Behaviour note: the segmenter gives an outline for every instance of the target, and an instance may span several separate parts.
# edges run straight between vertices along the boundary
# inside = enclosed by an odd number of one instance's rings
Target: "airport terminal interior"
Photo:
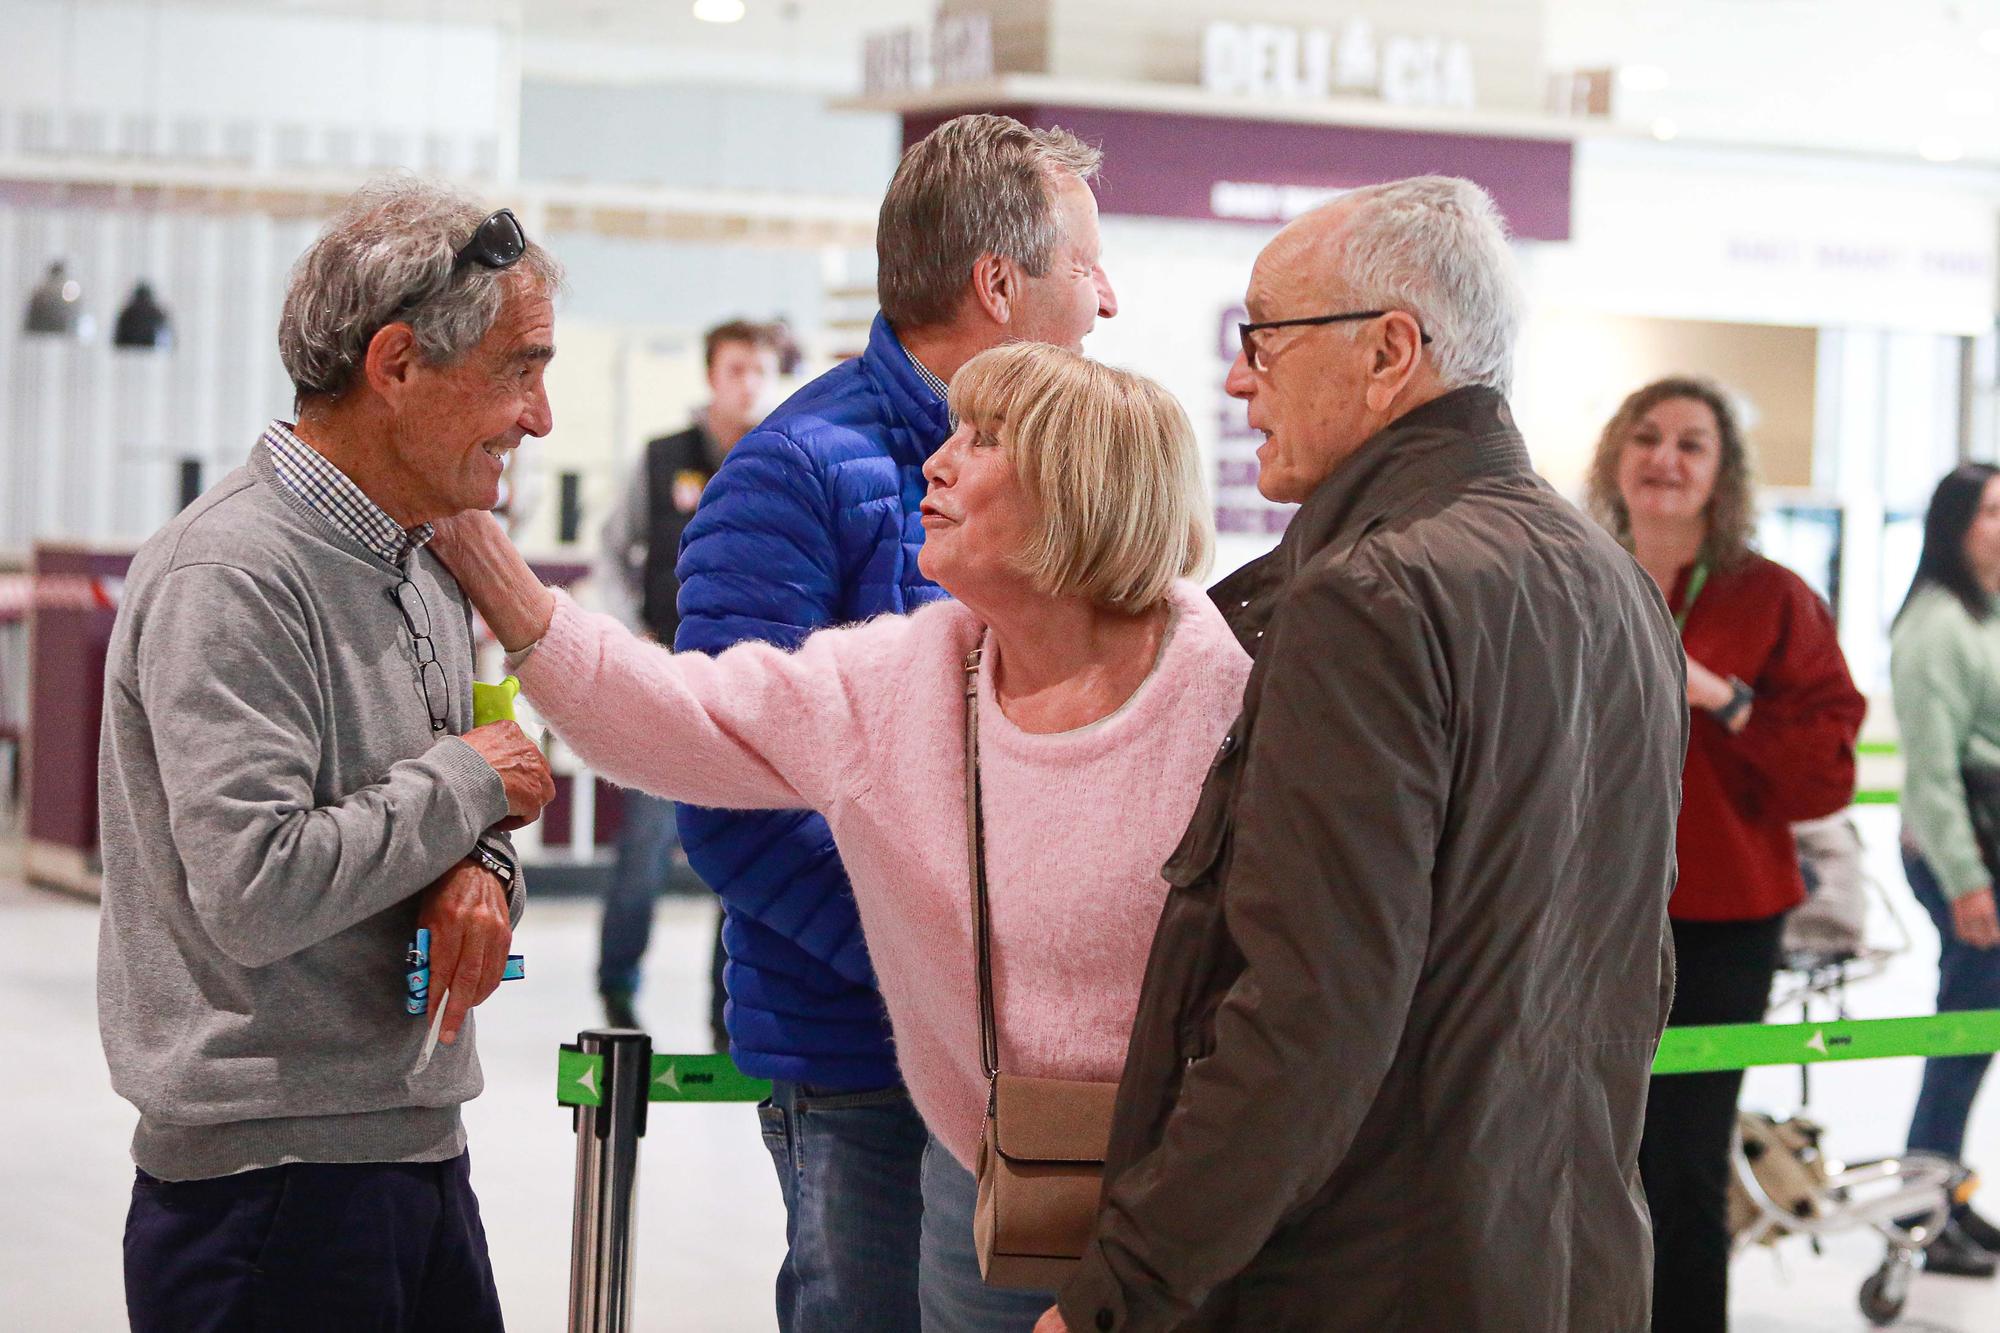
[[[1503,217],[1526,299],[1508,398],[1536,471],[1582,506],[1601,432],[1634,389],[1676,375],[1721,385],[1751,450],[1757,549],[1817,594],[1866,708],[1849,806],[1799,837],[1813,902],[1834,873],[1812,859],[1827,837],[1846,847],[1849,937],[1837,949],[1786,953],[1764,1022],[1798,1026],[1798,1059],[1764,1054],[1746,1073],[1739,1108],[1811,1130],[1809,1195],[1789,1194],[1750,1160],[1779,1150],[1738,1138],[1728,1327],[1747,1333],[1894,1328],[1964,1333],[2000,1328],[2000,1278],[1929,1270],[1898,1217],[1861,1206],[1905,1167],[1927,1036],[1871,1059],[1866,1021],[1937,1013],[1941,935],[1906,871],[1905,756],[1889,630],[1913,583],[1939,479],[2000,453],[2000,0],[970,0],[0,0],[0,1313],[0,1326],[93,1332],[128,1327],[123,1250],[137,1111],[113,1091],[99,1030],[100,746],[109,651],[138,547],[245,462],[268,422],[291,419],[295,397],[275,337],[293,265],[353,191],[388,174],[439,180],[513,219],[565,269],[546,384],[552,423],[510,456],[500,485],[506,529],[539,576],[590,608],[639,617],[613,525],[647,477],[648,443],[722,416],[709,331],[732,322],[767,363],[745,425],[869,347],[878,282],[877,213],[904,151],[961,113],[990,112],[1072,132],[1104,154],[1093,188],[1114,315],[1097,319],[1083,353],[1164,384],[1192,422],[1220,578],[1275,549],[1298,507],[1259,492],[1262,436],[1233,392],[1251,265],[1287,222],[1362,187],[1432,173],[1473,180]],[[512,939],[526,972],[476,1010],[484,1090],[463,1110],[474,1177],[506,1323],[515,1329],[771,1330],[787,1217],[753,1099],[702,1101],[709,1060],[718,902],[677,851],[661,851],[640,896],[658,898],[637,988],[602,981],[599,934],[621,841],[646,808],[587,766],[522,702],[519,717],[553,772],[554,800],[513,838],[530,904]],[[562,1046],[622,1015],[698,1073],[652,1101],[639,1151],[624,1323],[576,1322],[572,1235],[583,1178]],[[1974,1101],[1951,1191],[2000,1219],[2000,1090]],[[1937,1038],[1956,1052],[2000,1049],[1999,1010]],[[706,471],[672,476],[673,503],[696,514]],[[500,646],[483,634],[475,674],[504,676]]]

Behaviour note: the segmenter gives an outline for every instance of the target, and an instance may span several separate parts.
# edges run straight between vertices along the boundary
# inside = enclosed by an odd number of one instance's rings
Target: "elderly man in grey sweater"
[[[298,393],[298,423],[273,422],[239,467],[146,544],[133,564],[108,661],[100,782],[104,882],[99,967],[100,1026],[115,1089],[140,1110],[132,1149],[138,1172],[125,1237],[127,1303],[133,1328],[500,1329],[501,1314],[469,1172],[460,1105],[482,1089],[468,1012],[498,985],[525,888],[505,830],[537,817],[554,792],[544,757],[511,721],[472,728],[470,614],[456,583],[424,549],[433,519],[496,502],[505,453],[551,428],[542,370],[553,353],[552,302],[561,271],[505,211],[492,214],[437,186],[400,179],[357,194],[296,265],[279,329],[280,354]],[[431,931],[432,1001],[449,989],[441,1046],[424,1059],[427,1022],[405,1014],[403,955],[419,926]]]

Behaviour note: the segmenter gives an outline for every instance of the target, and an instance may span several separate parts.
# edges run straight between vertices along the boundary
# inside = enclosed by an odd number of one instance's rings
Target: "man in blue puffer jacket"
[[[1078,347],[1097,317],[1116,314],[1115,298],[1100,265],[1096,207],[1088,185],[1100,155],[1062,130],[1030,130],[1005,116],[967,115],[945,123],[906,152],[884,200],[877,229],[879,315],[864,353],[805,386],[735,446],[707,488],[681,543],[678,648],[714,652],[750,637],[795,647],[816,628],[907,611],[945,594],[917,570],[924,462],[953,430],[944,397],[949,378],[974,354],[1005,341],[1027,339]],[[723,898],[731,1054],[746,1072],[773,1080],[773,1098],[759,1110],[788,1211],[788,1254],[777,1280],[778,1325],[786,1333],[919,1330],[920,1162],[928,1136],[903,1087],[848,883],[824,819],[809,812],[743,813],[679,807],[679,827],[691,864]]]

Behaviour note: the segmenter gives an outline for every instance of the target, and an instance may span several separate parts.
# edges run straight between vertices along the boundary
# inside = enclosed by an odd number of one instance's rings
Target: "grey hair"
[[[1429,352],[1438,377],[1447,389],[1482,384],[1505,394],[1511,387],[1514,352],[1526,305],[1517,265],[1509,246],[1504,222],[1487,192],[1467,179],[1426,175],[1357,190],[1334,206],[1347,209],[1339,249],[1339,275],[1358,307],[1406,310],[1416,317],[1431,341]]]
[[[562,269],[552,256],[531,240],[522,258],[504,271],[471,262],[455,266],[454,256],[492,211],[445,185],[411,176],[394,176],[373,181],[351,196],[293,267],[278,329],[279,354],[299,399],[340,397],[355,383],[371,340],[384,327],[399,320],[408,324],[425,363],[450,366],[479,344],[501,312],[506,284],[524,275],[552,297],[561,289]]]
[[[1087,182],[1098,172],[1102,152],[1061,128],[1032,129],[1005,115],[967,114],[945,122],[905,152],[882,203],[877,227],[878,299],[884,317],[898,330],[949,324],[958,311],[974,264],[983,253],[1011,259],[1031,276],[1044,276],[1065,233],[1052,190],[1066,175]]]

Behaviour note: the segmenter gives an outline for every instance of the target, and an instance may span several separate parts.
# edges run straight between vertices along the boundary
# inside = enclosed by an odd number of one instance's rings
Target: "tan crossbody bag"
[[[990,953],[990,916],[985,868],[978,754],[978,670],[982,652],[976,648],[965,660],[965,703],[967,815],[983,1069],[989,1081],[989,1097],[978,1159],[974,1235],[982,1276],[989,1286],[1049,1290],[1061,1287],[1076,1267],[1095,1224],[1117,1083],[1030,1077],[1000,1073]]]

